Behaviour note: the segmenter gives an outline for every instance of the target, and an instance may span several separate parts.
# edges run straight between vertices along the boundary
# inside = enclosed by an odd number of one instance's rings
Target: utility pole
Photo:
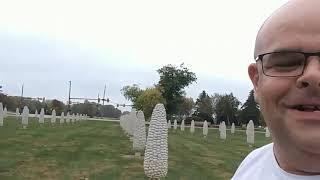
[[[24,84],[22,84],[21,99],[23,98],[24,88]]]
[[[104,105],[105,99],[106,88],[106,84],[104,87],[103,102],[103,106]]]
[[[68,112],[71,112],[70,106],[71,102],[71,96],[70,98],[71,94],[71,81],[69,81],[69,91],[68,104]]]
[[[22,84],[21,92],[20,103],[20,109],[22,112],[23,106],[22,108],[23,104],[23,100],[24,88],[24,84]]]

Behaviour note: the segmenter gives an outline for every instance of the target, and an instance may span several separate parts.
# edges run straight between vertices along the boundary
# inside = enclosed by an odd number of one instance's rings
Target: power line
[[[100,96],[98,93],[98,98],[94,98],[78,97],[71,97],[71,89],[72,85],[70,80],[69,83],[69,94],[68,105],[69,111],[71,110],[70,107],[72,103],[71,100],[84,100],[97,101],[99,106],[100,102],[101,101],[102,101],[102,105],[106,105],[105,104],[106,101],[107,103],[115,105],[117,107],[121,106],[124,107],[132,107],[133,105],[126,104],[124,103],[120,103],[113,101],[110,100],[110,98],[106,98],[106,84],[104,87],[103,98],[100,98]]]

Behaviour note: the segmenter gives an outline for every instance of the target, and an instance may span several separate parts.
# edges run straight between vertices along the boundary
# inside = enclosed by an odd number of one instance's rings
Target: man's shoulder
[[[249,154],[242,162],[238,168],[233,178],[232,179],[234,180],[243,179],[251,177],[252,179],[252,175],[257,175],[261,173],[268,173],[264,170],[270,169],[272,165],[273,155],[273,143],[271,143],[256,149],[250,153]]]
[[[273,143],[269,143],[271,144],[268,144],[254,150],[248,154],[246,158],[245,158],[241,164],[248,163],[248,161],[251,165],[253,163],[250,161],[258,162],[258,161],[263,159],[264,157],[269,158],[273,157],[269,155],[273,155]]]

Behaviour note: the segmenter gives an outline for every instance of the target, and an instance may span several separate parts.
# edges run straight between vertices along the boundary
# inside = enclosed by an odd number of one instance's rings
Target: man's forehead
[[[277,49],[281,49],[302,50],[300,51],[308,50],[310,51],[315,50],[320,51],[320,20],[319,22],[320,13],[319,9],[320,5],[320,0],[293,0],[288,3],[279,9],[275,12],[266,20],[264,24],[261,28],[257,36],[255,50],[255,56],[264,53],[277,50]]]

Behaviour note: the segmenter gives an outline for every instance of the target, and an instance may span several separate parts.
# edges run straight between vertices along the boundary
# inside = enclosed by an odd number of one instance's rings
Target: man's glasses
[[[282,52],[275,52],[267,53],[259,55],[255,58],[256,62],[260,60],[262,63],[262,68],[263,72],[266,76],[275,77],[297,77],[302,75],[304,71],[307,59],[311,56],[316,56],[320,57],[320,52],[314,53],[297,52],[289,51],[284,51]]]

